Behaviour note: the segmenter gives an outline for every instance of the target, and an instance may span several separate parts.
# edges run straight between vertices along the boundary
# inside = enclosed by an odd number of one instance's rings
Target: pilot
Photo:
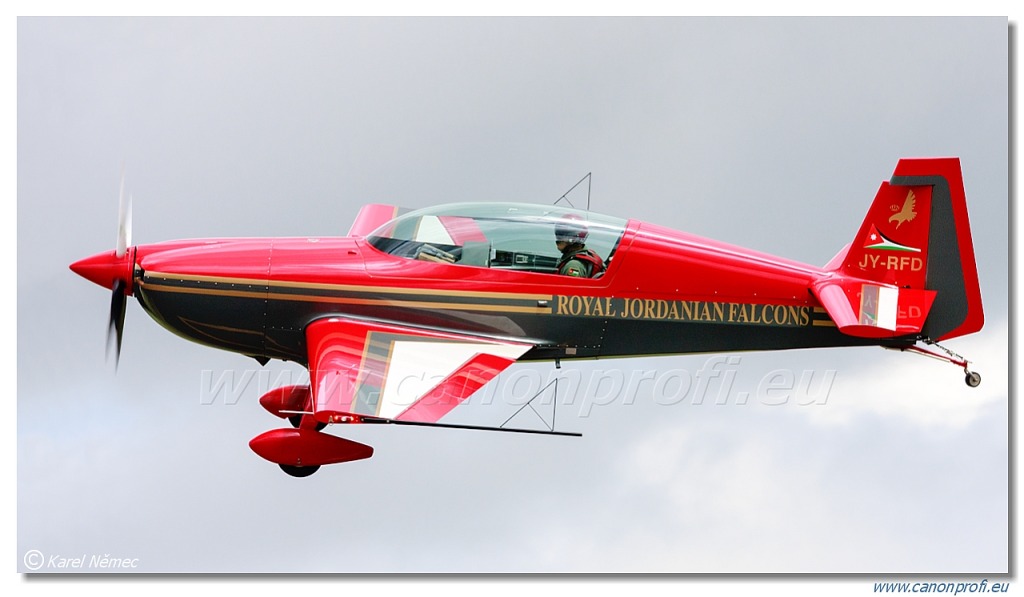
[[[596,253],[584,246],[589,234],[588,227],[580,216],[573,214],[569,214],[556,224],[555,229],[556,247],[563,254],[557,265],[557,270],[559,274],[577,277],[589,278],[597,276],[604,271],[603,259]]]

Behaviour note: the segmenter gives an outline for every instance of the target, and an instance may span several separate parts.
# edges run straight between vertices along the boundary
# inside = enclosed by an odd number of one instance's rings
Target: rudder
[[[925,287],[937,291],[937,296],[923,330],[924,335],[937,341],[969,334],[980,330],[984,323],[983,307],[960,162],[959,158],[901,159],[891,180],[891,184],[905,186],[930,185],[932,189],[932,203]]]

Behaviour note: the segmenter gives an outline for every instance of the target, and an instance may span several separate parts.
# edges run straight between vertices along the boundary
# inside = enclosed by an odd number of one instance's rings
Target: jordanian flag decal
[[[864,248],[869,249],[920,253],[921,249],[902,245],[891,240],[880,233],[873,224],[865,241]]]

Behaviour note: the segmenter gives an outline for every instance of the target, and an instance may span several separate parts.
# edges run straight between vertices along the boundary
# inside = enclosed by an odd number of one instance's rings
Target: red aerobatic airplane
[[[130,200],[125,202],[123,178],[117,248],[73,263],[71,270],[113,292],[109,329],[120,351],[126,299],[132,295],[159,324],[191,341],[253,357],[263,365],[271,359],[291,360],[309,368],[310,385],[273,389],[259,400],[266,409],[294,426],[266,432],[250,441],[252,450],[294,476],[307,476],[323,465],[371,457],[373,448],[320,431],[327,424],[379,423],[479,428],[438,422],[451,410],[514,362],[710,352],[872,345],[927,354],[963,367],[970,387],[981,382],[963,358],[936,343],[981,330],[983,311],[959,159],[900,159],[890,182],[883,182],[854,240],[823,267],[803,264],[634,220],[624,220],[556,206],[498,203],[452,204],[404,213],[391,206],[368,205],[360,212],[347,237],[199,239],[130,246]],[[584,243],[589,252],[576,254],[575,265],[560,264],[560,250],[580,251]]]

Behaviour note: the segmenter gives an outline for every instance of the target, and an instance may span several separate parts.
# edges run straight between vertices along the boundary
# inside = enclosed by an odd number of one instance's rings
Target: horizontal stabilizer
[[[895,287],[857,279],[836,279],[832,278],[814,285],[812,290],[840,331],[851,336],[870,338],[894,337],[920,333],[923,327],[936,295],[936,291]]]

